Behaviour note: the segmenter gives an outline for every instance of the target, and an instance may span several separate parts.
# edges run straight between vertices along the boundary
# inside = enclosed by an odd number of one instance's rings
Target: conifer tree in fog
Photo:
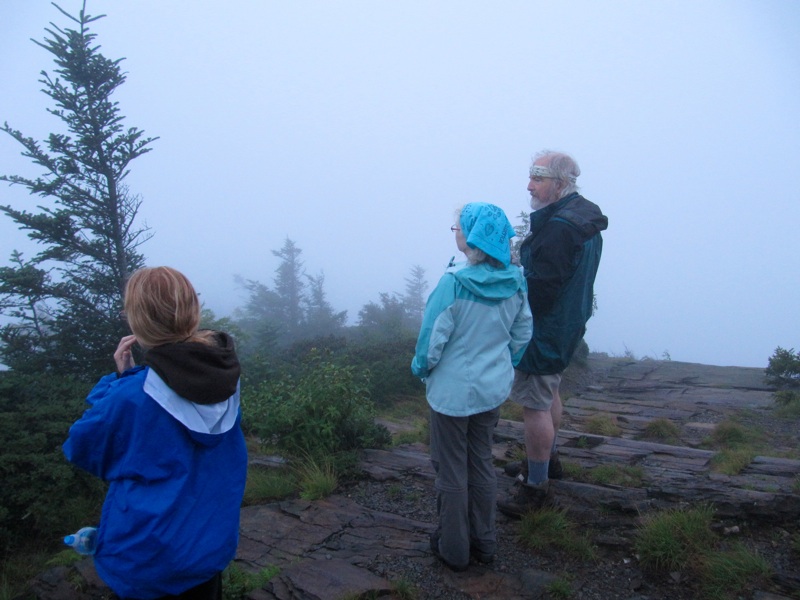
[[[306,299],[305,290],[303,263],[300,259],[302,251],[291,239],[286,238],[281,249],[272,251],[273,255],[281,259],[274,279],[276,303],[275,309],[276,315],[282,323],[285,337],[287,341],[296,341],[305,323],[305,316],[303,308]]]
[[[27,189],[31,198],[21,209],[6,205],[0,207],[42,249],[30,259],[15,251],[9,265],[0,269],[0,311],[9,321],[0,330],[0,358],[9,366],[18,371],[54,370],[93,377],[113,364],[111,357],[119,337],[127,331],[119,316],[127,276],[145,263],[137,248],[149,238],[146,227],[136,227],[135,221],[141,202],[124,184],[132,161],[147,152],[155,138],[144,138],[142,130],[123,126],[123,116],[111,95],[127,80],[118,60],[104,58],[88,25],[104,15],[92,17],[85,13],[85,2],[77,18],[55,7],[77,25],[63,30],[53,24],[43,42],[34,42],[52,54],[56,65],[53,75],[41,71],[42,90],[55,104],[47,112],[60,119],[63,133],[51,133],[45,142],[39,142],[4,123],[1,129],[23,147],[22,155],[42,171],[37,178],[2,174],[0,181]]]
[[[244,334],[236,341],[241,353],[246,354],[269,355],[278,344],[281,333],[280,321],[275,308],[278,304],[277,295],[264,284],[254,280],[245,280],[238,276],[234,278],[237,284],[249,293],[245,305],[234,312],[234,319],[237,326]]]
[[[358,325],[366,335],[388,338],[399,337],[408,329],[406,311],[402,298],[394,293],[379,293],[380,303],[370,302],[363,306],[359,313]]]
[[[308,282],[308,290],[305,308],[305,328],[307,332],[307,337],[313,337],[324,336],[339,333],[346,323],[347,311],[336,312],[328,301],[324,287],[324,274],[321,273],[317,276],[306,275]]]
[[[411,269],[409,276],[405,278],[406,286],[402,300],[408,320],[408,325],[413,329],[418,329],[421,324],[426,302],[426,293],[428,286],[425,276],[426,272],[424,268],[418,265],[414,265]]]
[[[511,251],[512,261],[519,263],[519,252],[522,242],[530,232],[530,213],[523,211],[521,211],[517,217],[521,222],[514,226],[515,237],[511,239]]]
[[[311,276],[306,274],[300,257],[302,250],[288,237],[280,250],[273,250],[272,254],[280,259],[273,281],[273,288],[254,280],[236,279],[237,283],[247,291],[248,297],[245,306],[235,311],[236,321],[246,335],[244,349],[246,353],[268,354],[271,348],[288,345],[300,340],[339,333],[346,323],[347,311],[336,312],[328,301],[324,288],[324,275]]]

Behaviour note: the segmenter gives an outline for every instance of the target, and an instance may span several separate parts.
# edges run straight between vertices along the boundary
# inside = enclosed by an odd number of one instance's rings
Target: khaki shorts
[[[537,375],[523,372],[515,369],[514,382],[509,398],[512,401],[526,408],[541,411],[549,411],[559,390],[561,379],[561,374]]]

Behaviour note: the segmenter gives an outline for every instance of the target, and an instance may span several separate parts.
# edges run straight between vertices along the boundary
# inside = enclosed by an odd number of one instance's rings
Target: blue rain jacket
[[[472,415],[494,409],[506,400],[513,384],[513,367],[519,361],[532,334],[532,316],[527,300],[527,285],[519,267],[513,265],[498,269],[484,263],[477,265],[462,263],[447,270],[428,299],[411,367],[413,374],[425,380],[427,399],[432,409],[442,414],[456,417]]]
[[[72,427],[62,450],[71,462],[110,483],[103,508],[94,563],[98,574],[119,597],[148,599],[178,594],[204,582],[223,570],[234,557],[238,543],[239,515],[246,477],[247,454],[241,429],[237,363],[232,385],[236,393],[220,403],[198,404],[185,399],[168,387],[152,367],[135,367],[118,377],[115,373],[102,378],[86,398],[91,407]]]

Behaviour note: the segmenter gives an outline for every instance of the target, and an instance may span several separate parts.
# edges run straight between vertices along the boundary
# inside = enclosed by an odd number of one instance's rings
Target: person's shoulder
[[[599,205],[592,201],[579,194],[572,205],[577,209],[578,208],[592,213],[603,214],[602,210]]]
[[[149,368],[143,365],[138,365],[120,374],[115,379],[111,381],[108,390],[108,395],[120,396],[130,399],[135,399],[141,391],[143,395],[143,388]]]

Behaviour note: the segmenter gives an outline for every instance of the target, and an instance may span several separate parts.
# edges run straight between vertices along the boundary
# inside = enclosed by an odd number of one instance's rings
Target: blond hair
[[[172,268],[163,266],[139,269],[131,275],[126,285],[124,305],[129,324],[140,345],[149,348],[177,342],[191,341],[211,343],[204,331],[198,335],[201,308],[198,296],[189,280],[182,273]]]

